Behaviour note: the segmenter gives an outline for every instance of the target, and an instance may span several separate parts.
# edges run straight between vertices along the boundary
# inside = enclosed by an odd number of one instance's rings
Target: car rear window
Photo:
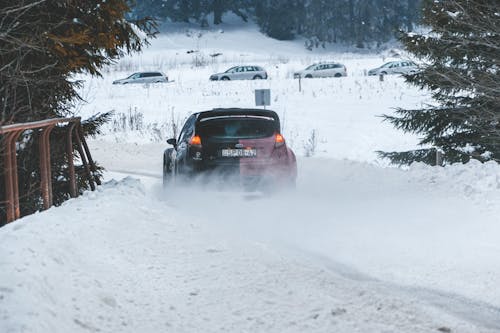
[[[197,133],[203,137],[225,138],[232,139],[245,139],[271,137],[276,131],[277,133],[276,123],[273,118],[263,117],[223,117],[225,118],[202,119],[200,123],[198,124]]]

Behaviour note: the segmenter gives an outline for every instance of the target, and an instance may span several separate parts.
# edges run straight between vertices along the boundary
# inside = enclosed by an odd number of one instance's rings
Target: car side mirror
[[[167,140],[167,143],[175,147],[177,144],[177,140],[175,138],[171,138]]]

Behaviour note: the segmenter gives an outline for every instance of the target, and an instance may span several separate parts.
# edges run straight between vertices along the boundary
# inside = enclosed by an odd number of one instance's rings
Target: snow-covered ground
[[[125,59],[107,71],[102,79],[88,79],[82,94],[90,103],[77,109],[84,116],[113,109],[116,116],[103,135],[90,143],[94,158],[108,169],[105,185],[61,206],[17,221],[0,229],[0,332],[439,332],[500,332],[500,168],[496,163],[453,165],[444,168],[414,165],[404,170],[390,167],[376,158],[375,150],[401,150],[415,147],[417,139],[397,131],[377,117],[398,107],[413,108],[429,102],[426,93],[406,85],[401,77],[386,77],[384,81],[364,76],[364,71],[383,63],[384,54],[341,53],[334,49],[306,51],[300,42],[279,42],[263,37],[252,24],[244,28],[229,24],[221,30],[201,31],[185,26],[170,27],[144,54]],[[161,158],[166,140],[191,112],[218,107],[253,107],[253,89],[272,88],[272,108],[280,114],[286,139],[298,154],[299,177],[296,191],[267,194],[196,187],[161,190]],[[345,63],[349,74],[347,78],[303,80],[301,93],[291,73],[315,61],[329,59]],[[208,82],[209,74],[243,62],[266,66],[271,79],[257,82]],[[163,70],[176,82],[147,86],[113,86],[110,82],[135,70]]]
[[[288,142],[300,156],[311,151],[312,136],[315,142],[314,155],[318,156],[380,163],[374,151],[383,150],[407,150],[416,146],[416,137],[397,131],[388,123],[382,122],[380,116],[385,113],[392,113],[396,107],[418,108],[429,101],[426,93],[405,84],[402,77],[388,75],[382,83],[377,76],[364,76],[365,71],[380,65],[387,59],[387,51],[380,54],[365,54],[343,53],[320,49],[313,52],[306,50],[300,42],[282,42],[263,37],[253,25],[244,29],[229,28],[224,30],[204,31],[199,34],[186,27],[171,31],[166,35],[155,40],[152,47],[142,54],[121,60],[116,66],[109,68],[102,79],[84,77],[86,83],[81,95],[90,103],[78,107],[79,113],[88,116],[101,112],[114,111],[114,119],[107,128],[108,140],[144,143],[153,142],[164,142],[165,137],[172,136],[172,126],[180,127],[190,113],[221,107],[254,107],[254,89],[271,88],[271,108],[280,114],[284,134]],[[301,92],[298,80],[293,79],[293,72],[319,61],[337,61],[346,65],[349,77],[338,79],[329,78],[323,79],[301,80]],[[240,64],[258,64],[265,68],[269,75],[269,80],[247,81],[213,82],[208,80],[210,75]],[[117,86],[110,84],[116,79],[126,77],[133,72],[142,70],[162,70],[173,82],[168,84],[134,85]],[[199,67],[195,65],[200,57],[206,60],[206,65]],[[209,54],[223,54],[213,59]],[[199,51],[194,53],[186,53],[193,50]]]

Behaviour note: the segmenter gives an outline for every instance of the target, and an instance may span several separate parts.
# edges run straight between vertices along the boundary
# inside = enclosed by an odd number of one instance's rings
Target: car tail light
[[[280,147],[284,145],[285,144],[285,140],[283,136],[281,134],[277,133],[275,136],[275,147]]]
[[[190,143],[192,145],[201,145],[201,137],[198,135],[196,135],[191,138]]]

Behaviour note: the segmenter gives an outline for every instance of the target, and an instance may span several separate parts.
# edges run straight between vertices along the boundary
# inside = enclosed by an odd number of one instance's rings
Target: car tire
[[[173,171],[173,164],[171,159],[171,155],[172,149],[167,149],[164,154],[163,163],[163,186],[164,188],[168,187],[171,183],[173,179],[174,174]]]
[[[229,77],[225,76],[224,75],[221,79],[222,81],[226,81],[230,80]]]
[[[255,75],[253,78],[253,80],[260,80],[263,78],[259,75]]]
[[[337,73],[333,76],[336,78],[339,78],[343,76],[341,75],[343,74]]]
[[[304,77],[307,78],[312,78],[312,75],[310,74],[308,74]]]

